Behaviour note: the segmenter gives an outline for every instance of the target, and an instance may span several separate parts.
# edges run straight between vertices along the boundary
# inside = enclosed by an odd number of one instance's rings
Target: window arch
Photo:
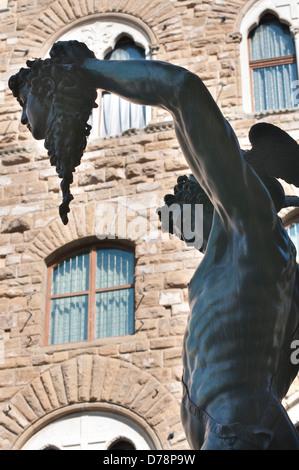
[[[40,450],[47,450],[45,451],[51,450],[49,451],[54,451],[61,450],[57,447],[52,445],[46,445],[45,447]]]
[[[274,109],[271,105],[259,107],[259,102],[255,109],[255,100],[253,86],[253,70],[258,68],[261,65],[266,65],[270,68],[266,71],[269,78],[276,73],[273,67],[280,67],[279,72],[285,79],[287,78],[292,93],[288,101],[276,103],[275,110],[288,109],[298,106],[297,82],[299,74],[299,62],[294,58],[298,57],[299,49],[298,19],[299,9],[299,5],[291,0],[272,2],[268,0],[257,0],[245,5],[240,14],[236,26],[236,30],[240,32],[241,41],[240,46],[241,84],[242,86],[243,106],[245,113],[260,112],[270,112]],[[270,56],[257,58],[255,60],[265,60],[269,63],[254,63],[254,57],[251,56],[251,45],[252,36],[256,30],[258,33],[255,38],[256,42],[262,41],[261,37],[267,29],[271,31],[271,21],[277,24],[277,29],[284,40],[285,48],[278,53],[278,47]],[[264,71],[255,71],[255,80],[261,79]],[[283,62],[290,60],[292,64]],[[274,59],[274,64],[270,61]],[[287,94],[289,90],[284,90]],[[256,94],[259,93],[257,88]]]
[[[58,259],[48,267],[47,297],[46,304],[46,323],[45,340],[46,344],[58,344],[134,334],[134,252],[127,245],[117,244],[95,244],[83,247],[79,250],[70,252],[65,256]]]
[[[268,110],[293,108],[299,105],[295,93],[292,92],[292,84],[297,82],[297,69],[296,62],[295,45],[288,26],[280,22],[277,17],[271,14],[266,14],[261,19],[260,24],[249,33],[250,64],[252,87],[253,108],[255,112],[267,111]]]
[[[109,451],[128,450],[136,450],[136,448],[134,444],[130,440],[121,437],[121,438],[116,439],[108,448]]]
[[[131,59],[151,59],[151,38],[149,33],[141,25],[137,19],[128,15],[115,15],[93,19],[78,25],[62,35],[57,40],[65,41],[75,39],[84,42],[95,54],[97,58],[101,60],[108,59],[122,60]],[[108,96],[112,97],[105,92],[102,100],[102,93],[98,89],[98,101],[99,107],[93,110],[90,122],[92,126],[91,137],[106,137],[119,134],[133,127],[137,128],[141,128],[145,126],[150,122],[152,114],[151,107],[137,105],[132,103],[126,102],[115,96],[112,100],[116,102],[111,103],[110,110],[113,108],[113,113],[108,112]],[[123,46],[125,41],[130,42],[130,47]]]
[[[99,409],[86,409],[68,413],[49,422],[29,438],[22,448],[22,450],[105,450],[111,451],[122,450],[155,450],[158,446],[156,441],[156,437],[147,423],[129,410],[113,404],[105,406],[101,404]]]

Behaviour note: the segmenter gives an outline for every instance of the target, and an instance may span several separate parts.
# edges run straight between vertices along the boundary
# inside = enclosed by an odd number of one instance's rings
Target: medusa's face
[[[171,233],[184,240],[187,246],[191,246],[205,253],[212,226],[214,211],[212,204],[206,194],[193,175],[188,176],[180,176],[177,181],[178,183],[174,188],[174,194],[167,194],[164,198],[165,205],[157,209],[162,226],[162,231]]]
[[[213,217],[213,213],[210,209],[206,209],[204,204],[185,204],[174,199],[171,204],[169,199],[165,205],[157,209],[162,226],[161,227],[163,232],[168,232],[175,235],[182,240],[184,240],[187,246],[193,247],[205,253],[212,226]]]
[[[47,129],[50,118],[51,112],[51,108],[48,101],[44,99],[43,103],[35,96],[31,93],[28,87],[25,86],[20,89],[19,96],[19,100],[22,106],[23,110],[21,120],[22,124],[26,125],[36,140],[45,139]]]

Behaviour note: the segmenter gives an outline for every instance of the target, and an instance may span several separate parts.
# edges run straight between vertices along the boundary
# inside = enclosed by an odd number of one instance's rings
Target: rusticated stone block
[[[94,170],[96,171],[84,173],[79,175],[78,180],[78,182],[79,186],[83,186],[92,185],[100,183],[103,183],[105,180],[105,170]]]
[[[0,415],[0,427],[5,429],[9,432],[11,433],[11,440],[14,440],[17,435],[21,433],[23,429],[13,416],[11,417],[3,412],[1,412]]]
[[[92,371],[90,391],[90,400],[93,401],[100,401],[101,399],[101,391],[102,385],[105,375],[106,363],[105,359],[99,356],[94,356],[93,358]]]
[[[189,270],[191,271],[186,270],[188,271],[170,272],[165,274],[165,278],[164,287],[167,288],[182,288],[187,287],[188,284],[193,274],[193,271]]]
[[[159,301],[160,305],[169,306],[171,306],[175,304],[180,304],[182,301],[182,293],[178,291],[167,291],[165,292],[161,292]]]
[[[110,401],[110,394],[112,386],[114,382],[117,378],[119,371],[120,365],[119,361],[109,360],[107,360],[107,363],[104,377],[101,389],[101,400],[106,401]]]
[[[90,398],[90,394],[92,374],[93,358],[89,355],[86,355],[79,357],[77,361],[78,365],[78,401],[84,401],[88,402]]]
[[[70,360],[63,363],[61,367],[64,381],[64,385],[68,403],[72,404],[77,402],[78,398],[78,376],[77,369],[78,367],[76,358]]]
[[[154,350],[156,349],[160,349],[162,350],[176,346],[177,342],[176,343],[176,338],[172,337],[164,338],[166,337],[160,337],[162,338],[151,339],[150,342],[150,348]]]
[[[26,163],[30,161],[30,158],[25,154],[14,153],[10,153],[8,154],[3,156],[2,160],[2,164],[5,166],[9,166],[18,165]]]
[[[117,375],[115,376],[115,380],[111,387],[110,393],[109,396],[109,400],[114,403],[122,403],[122,397],[120,394],[120,389],[121,391],[123,385],[126,381],[129,373],[130,373],[130,369],[128,364],[122,364],[119,369]]]
[[[33,411],[37,416],[41,416],[45,413],[32,387],[31,386],[27,386],[22,392],[24,397],[29,405]]]
[[[2,222],[1,229],[2,233],[13,233],[18,232],[22,233],[25,231],[29,230],[31,227],[31,221],[29,218],[23,217],[11,218],[13,217],[3,217]]]
[[[46,412],[50,412],[52,409],[52,407],[40,377],[39,377],[32,381],[31,385],[42,407],[45,411]]]
[[[49,371],[44,372],[41,377],[42,382],[51,404],[54,409],[59,407],[59,403],[53,383],[52,378]]]
[[[36,414],[25,399],[23,395],[24,394],[17,394],[12,398],[11,402],[26,419],[26,420],[30,422],[36,420],[37,416]]]

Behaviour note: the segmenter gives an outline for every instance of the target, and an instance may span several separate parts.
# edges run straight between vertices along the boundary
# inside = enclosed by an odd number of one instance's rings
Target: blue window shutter
[[[76,296],[68,296],[52,298],[50,307],[51,311],[50,316],[50,344],[58,344],[86,340],[87,338],[88,316],[88,295],[80,295]],[[56,296],[77,293],[87,291],[89,287],[89,254],[85,253],[68,258],[55,266],[52,271],[52,276],[51,295]]]
[[[134,254],[123,250],[111,249],[97,251],[96,283],[96,289],[111,289],[96,293],[95,337],[98,338],[125,335],[134,333],[134,287],[119,288],[122,286],[132,286],[134,282]]]
[[[51,300],[50,336],[50,344],[59,344],[87,340],[88,316],[88,296],[86,295],[66,297]]]

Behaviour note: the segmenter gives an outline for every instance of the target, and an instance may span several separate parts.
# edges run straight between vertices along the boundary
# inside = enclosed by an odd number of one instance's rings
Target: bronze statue
[[[199,77],[180,67],[157,61],[99,61],[81,42],[58,42],[53,47],[50,60],[35,62],[10,80],[10,86],[23,108],[23,124],[28,123],[34,138],[46,138],[46,147],[50,138],[55,142],[56,134],[51,137],[54,120],[63,121],[54,113],[59,105],[67,113],[70,105],[72,120],[75,107],[73,101],[79,100],[85,92],[89,97],[83,122],[77,123],[88,133],[87,118],[93,106],[96,88],[111,92],[138,104],[161,107],[169,111],[174,120],[177,137],[193,176],[180,178],[174,194],[165,196],[166,205],[176,202],[202,203],[204,211],[204,258],[189,284],[190,315],[184,339],[183,358],[184,372],[183,376],[184,392],[182,403],[182,420],[188,441],[193,449],[214,450],[299,449],[299,438],[284,409],[281,402],[298,371],[298,365],[291,363],[291,342],[299,337],[299,282],[295,248],[276,213],[284,206],[295,202],[287,200],[277,178],[283,178],[290,183],[299,185],[299,152],[297,143],[281,130],[269,124],[258,124],[250,130],[251,150],[245,153],[240,149],[236,136]],[[73,136],[73,148],[79,147],[75,157],[68,149],[67,129],[50,152],[51,163],[56,165],[60,176],[67,175],[67,185],[71,182],[71,173],[79,163],[84,145]],[[58,75],[71,70],[70,85],[56,82],[56,66]],[[42,69],[45,62],[48,72],[34,75],[35,70]],[[80,92],[73,84],[81,80]],[[62,103],[55,97],[58,90],[61,94]],[[65,203],[69,204],[70,196],[67,192]]]

